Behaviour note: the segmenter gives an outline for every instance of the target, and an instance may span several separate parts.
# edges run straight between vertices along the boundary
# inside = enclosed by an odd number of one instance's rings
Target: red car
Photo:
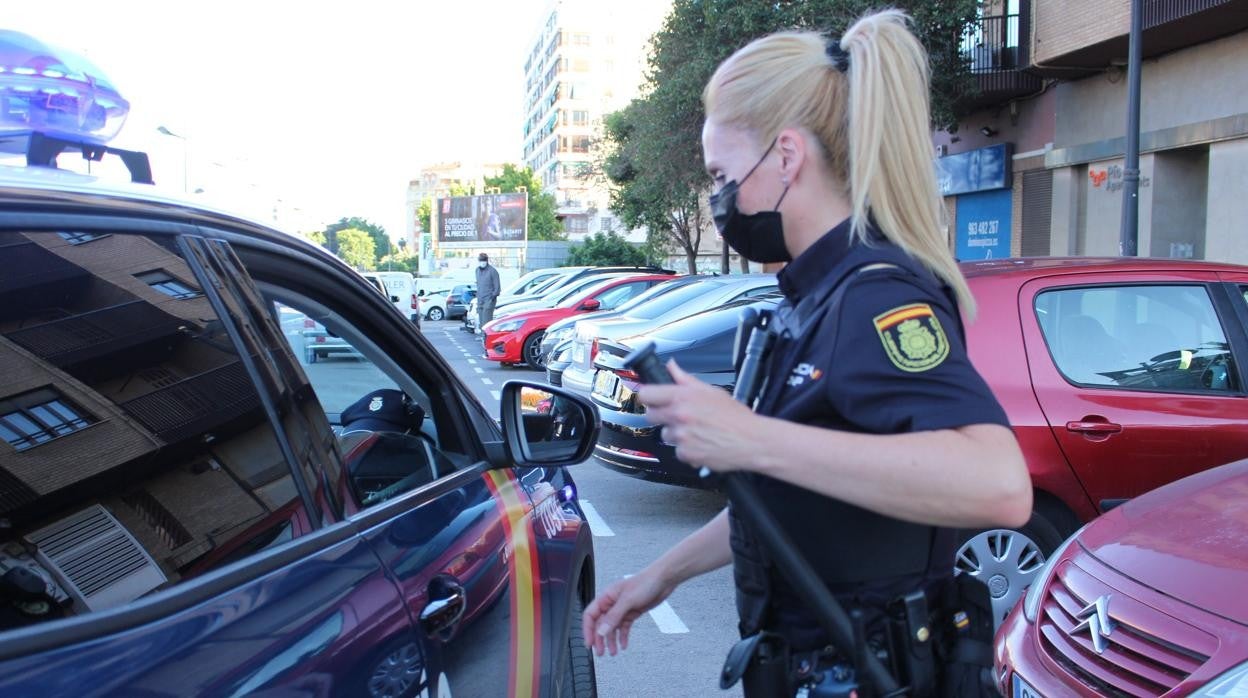
[[[485,336],[486,358],[507,365],[525,363],[535,369],[542,369],[540,345],[546,329],[553,323],[574,315],[602,310],[611,310],[655,285],[672,279],[672,275],[648,274],[617,277],[606,280],[571,295],[554,307],[524,311],[493,320],[482,328]]]
[[[1245,302],[1248,267],[1194,261],[1150,259],[1036,258],[967,263],[962,266],[979,306],[979,318],[967,327],[970,356],[1006,410],[1025,455],[1035,490],[1035,512],[1023,529],[975,532],[957,552],[956,570],[981,578],[990,588],[998,621],[1013,607],[1046,558],[1079,525],[1125,501],[1191,474],[1248,456],[1248,400],[1241,366],[1248,365],[1248,306]]]
[[[1131,501],[1101,517],[1068,540],[1050,560],[1027,593],[1021,608],[1012,613],[997,635],[995,657],[997,685],[1006,696],[1248,696],[1248,600],[1242,595],[1248,588],[1248,459],[1187,477]]]

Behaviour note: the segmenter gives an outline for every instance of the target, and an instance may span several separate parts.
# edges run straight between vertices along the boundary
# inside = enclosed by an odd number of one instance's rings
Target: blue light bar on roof
[[[20,32],[0,29],[0,152],[26,153],[26,136],[36,131],[52,137],[103,145],[113,139],[122,127],[130,108],[129,102],[121,96],[108,78],[85,58],[71,52],[54,48]]]

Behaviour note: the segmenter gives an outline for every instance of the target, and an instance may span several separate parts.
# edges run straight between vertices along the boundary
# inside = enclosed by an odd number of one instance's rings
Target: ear
[[[808,146],[805,133],[795,128],[788,128],[783,130],[778,134],[776,147],[781,156],[781,176],[790,183],[795,182],[808,156]]]

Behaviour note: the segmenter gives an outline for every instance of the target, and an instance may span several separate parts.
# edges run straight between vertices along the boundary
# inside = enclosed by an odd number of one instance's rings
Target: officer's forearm
[[[649,570],[662,578],[668,586],[675,587],[689,579],[729,564],[732,560],[730,543],[728,515],[726,509],[705,525],[679,542],[649,566]]]
[[[768,422],[759,432],[758,446],[751,458],[753,470],[894,518],[933,525],[956,527],[1022,526],[1030,517],[1032,502],[1030,476],[1012,431],[1002,426],[986,424],[941,430],[892,435],[875,435],[848,433],[766,418]]]

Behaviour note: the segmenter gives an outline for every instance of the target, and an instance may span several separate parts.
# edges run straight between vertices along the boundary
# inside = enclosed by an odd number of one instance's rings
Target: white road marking
[[[491,390],[490,393],[492,397],[496,400],[501,400],[501,392],[496,390]]]
[[[611,529],[598,513],[591,503],[581,498],[580,503],[592,532],[595,537],[611,537],[615,535]]]
[[[473,370],[477,373],[479,374],[483,374],[484,373],[483,369],[479,367],[475,367]]]
[[[487,378],[483,378],[482,377],[481,382],[486,385],[493,385],[493,381]]]
[[[681,620],[672,608],[668,602],[664,601],[649,612],[649,614],[656,624],[660,632],[667,634],[684,634],[689,633],[689,629]],[[633,575],[624,575],[626,579]]]
[[[475,364],[478,362],[474,359],[469,358],[467,361],[470,364],[476,365]]]
[[[681,620],[671,607],[668,602],[664,601],[648,613],[656,624],[660,632],[666,634],[682,634],[689,633],[689,629]]]

